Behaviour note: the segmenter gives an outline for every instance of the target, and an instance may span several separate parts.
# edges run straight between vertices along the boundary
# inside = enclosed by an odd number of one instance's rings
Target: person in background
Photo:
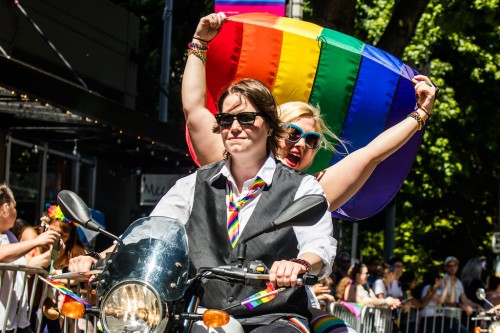
[[[383,263],[381,258],[377,256],[374,256],[370,258],[370,259],[367,263],[368,271],[369,275],[368,280],[368,284],[372,289],[374,288],[374,284],[377,279],[382,277],[382,263]]]
[[[348,275],[351,281],[347,286],[345,290],[343,299],[348,302],[354,302],[363,305],[386,306],[394,309],[400,306],[400,300],[389,296],[384,298],[378,298],[367,284],[368,273],[368,269],[366,265],[362,263],[356,263],[349,268]]]
[[[349,253],[345,251],[343,251],[339,253],[340,254],[336,257],[335,264],[335,270],[332,275],[333,275],[334,284],[337,285],[343,278],[347,276],[347,273],[351,264],[351,257]]]
[[[389,296],[389,289],[392,284],[396,278],[394,271],[394,267],[384,263],[382,271],[382,277],[377,279],[374,284],[373,289],[374,294],[379,298],[383,299]]]
[[[53,268],[61,272],[62,268],[67,267],[71,258],[87,254],[87,252],[78,236],[77,227],[74,223],[65,218],[59,206],[55,205],[52,205],[47,207],[47,213],[40,218],[41,224],[50,230],[56,231],[60,236],[62,242],[60,244],[62,248],[53,266]]]
[[[389,260],[389,264],[392,268],[391,269],[394,273],[395,280],[394,278],[394,280],[391,284],[389,288],[389,296],[400,299],[401,301],[404,297],[403,292],[399,280],[403,273],[404,269],[404,264],[402,258],[398,257],[393,257]]]
[[[335,299],[332,293],[333,280],[329,277],[325,277],[312,287],[314,293],[320,305],[320,310],[326,311],[329,307],[331,303],[335,301]]]
[[[19,242],[27,241],[35,239],[40,233],[36,228],[28,224],[28,222],[22,219],[17,218],[14,225],[10,230],[15,235]],[[43,253],[48,250],[40,247],[36,247],[27,255],[31,258]]]
[[[484,308],[485,304],[484,300],[477,299],[476,292],[479,288],[485,289],[487,284],[482,280],[483,274],[486,268],[484,258],[470,258],[464,266],[462,270],[461,276],[461,280],[464,288],[464,292],[468,299]]]
[[[28,254],[37,247],[52,246],[56,240],[58,233],[54,231],[48,231],[41,234],[31,240],[19,242],[10,230],[14,225],[17,216],[16,203],[12,190],[5,184],[0,184],[0,263],[19,265],[48,266],[50,257],[44,254],[32,257]],[[0,293],[0,327],[3,327],[6,320],[7,330],[16,330],[21,333],[31,333],[29,313],[28,295],[27,288],[24,288],[25,273],[19,272],[14,276],[12,272],[6,272],[3,277]],[[12,298],[10,311],[6,314],[6,306],[10,293],[15,293],[16,297]]]
[[[447,290],[447,295],[448,295],[445,299],[445,305],[449,307],[461,307],[464,312],[468,315],[471,315],[475,310],[482,311],[482,306],[470,300],[465,293],[464,287],[461,281],[457,276],[457,274],[459,267],[459,262],[457,258],[452,256],[450,256],[445,259],[445,269],[446,273],[444,276],[444,286]]]
[[[488,279],[486,294],[486,298],[492,303],[496,306],[496,305],[500,304],[500,277],[499,277],[495,275],[491,275]]]

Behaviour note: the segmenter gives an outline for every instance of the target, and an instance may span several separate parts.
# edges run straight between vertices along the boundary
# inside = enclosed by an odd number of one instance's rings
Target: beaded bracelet
[[[301,259],[297,258],[293,258],[288,260],[289,261],[300,264],[301,265],[305,267],[306,273],[309,273],[312,267],[310,263],[308,261]]]
[[[208,46],[192,42],[188,43],[188,48],[191,49],[196,49],[204,51],[206,51],[208,50]]]
[[[418,113],[419,112],[412,112],[406,117],[408,118],[412,118],[416,120],[418,124],[418,130],[421,130],[425,124],[425,123],[421,117]]]
[[[200,59],[205,65],[206,61],[207,63],[206,52],[205,50],[192,49],[188,49],[187,53],[187,57],[191,56],[189,55],[194,55]]]

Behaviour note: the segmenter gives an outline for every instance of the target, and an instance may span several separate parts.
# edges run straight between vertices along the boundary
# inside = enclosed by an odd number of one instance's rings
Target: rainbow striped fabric
[[[285,14],[286,1],[284,0],[240,0],[215,0],[215,12],[224,12],[227,16],[231,16],[237,14],[242,14],[247,13],[258,12],[274,14],[280,16],[284,16]]]
[[[82,303],[87,308],[91,306],[86,301],[76,294],[74,292],[64,285],[60,283],[53,280],[42,278],[44,277],[39,277],[39,280],[40,279],[60,292],[65,295],[68,296],[74,300]]]
[[[355,314],[356,318],[360,318],[363,305],[356,303],[350,302],[340,301],[340,305],[341,304],[347,308],[354,314]]]
[[[343,320],[339,318],[329,314],[325,314],[325,315],[314,317],[310,325],[314,333],[356,333],[352,326]]]
[[[246,306],[249,309],[253,309],[260,305],[268,302],[275,298],[279,292],[280,291],[284,289],[285,288],[281,288],[277,290],[276,290],[273,284],[269,283],[267,283],[267,287],[266,289],[252,295],[245,299],[244,300],[241,304]]]
[[[350,152],[364,146],[386,129],[401,121],[414,109],[416,102],[414,87],[411,80],[417,73],[398,59],[385,52],[347,35],[306,22],[264,13],[233,15],[210,44],[207,56],[207,107],[212,113],[216,112],[215,102],[220,92],[232,81],[249,77],[260,80],[269,87],[280,104],[289,101],[303,101],[319,107],[327,123],[333,132],[348,142]],[[408,143],[379,165],[368,181],[353,198],[333,215],[346,220],[357,220],[369,217],[380,211],[395,196],[409,172],[417,153],[424,131],[419,131]],[[335,154],[321,149],[308,172],[313,173],[324,169],[342,159],[346,154]],[[196,162],[195,154],[190,145],[191,153]]]
[[[233,188],[231,183],[228,179],[229,196],[228,219],[227,225],[229,239],[233,248],[235,247],[238,240],[240,236],[239,228],[240,224],[239,217],[239,212],[243,205],[251,199],[266,183],[258,176],[250,188],[246,196],[244,196],[240,201],[235,201],[233,197]]]

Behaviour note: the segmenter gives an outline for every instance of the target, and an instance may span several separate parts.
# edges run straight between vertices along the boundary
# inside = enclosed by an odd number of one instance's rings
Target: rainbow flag
[[[257,0],[259,1],[251,0],[215,0],[215,12],[224,12],[228,16],[247,13],[258,12],[274,14],[280,16],[285,16],[286,0]]]
[[[350,310],[356,317],[358,319],[360,318],[363,305],[356,303],[341,301],[340,300],[340,304],[341,304]]]
[[[275,298],[278,293],[285,289],[286,288],[275,289],[274,285],[270,283],[268,283],[266,289],[259,292],[250,296],[244,300],[241,304],[242,305],[246,305],[248,309],[253,309],[258,306],[260,305],[268,302]]]
[[[87,308],[91,306],[87,302],[64,285],[58,282],[48,279],[42,278],[44,277],[39,277],[41,280],[57,290],[58,291],[67,296],[68,296],[74,300],[79,302],[83,304]]]
[[[290,101],[303,101],[319,107],[326,122],[332,131],[348,143],[348,151],[352,152],[365,146],[379,134],[406,118],[414,109],[416,102],[414,86],[411,80],[418,73],[395,57],[383,51],[342,33],[299,20],[262,13],[233,15],[211,42],[207,55],[207,109],[216,114],[216,101],[221,91],[231,82],[246,78],[252,78],[262,81],[272,92],[279,104]],[[411,169],[424,134],[423,130],[418,132],[402,147],[379,165],[365,184],[341,209],[332,213],[334,217],[352,221],[364,219],[378,213],[394,198]],[[344,149],[338,145],[339,155],[323,149],[319,150],[308,173],[318,172],[338,162],[345,156]],[[197,161],[188,136],[188,143],[193,160]]]

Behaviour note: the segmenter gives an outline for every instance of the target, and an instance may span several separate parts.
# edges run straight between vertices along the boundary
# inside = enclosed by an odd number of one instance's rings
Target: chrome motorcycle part
[[[157,292],[150,286],[139,281],[125,281],[113,287],[104,298],[101,308],[101,322],[106,332],[112,333],[124,332],[151,333],[156,332],[159,327],[165,327],[169,318],[164,314],[168,312],[166,306],[164,308]]]

